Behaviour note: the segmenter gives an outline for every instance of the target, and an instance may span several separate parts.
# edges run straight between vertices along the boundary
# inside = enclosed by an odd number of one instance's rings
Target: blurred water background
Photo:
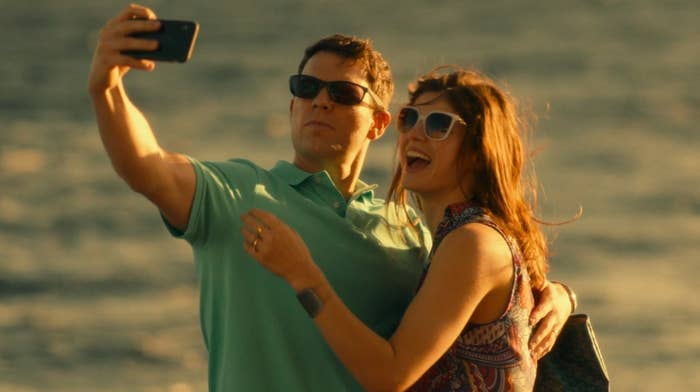
[[[405,86],[412,78],[442,62],[478,67],[507,86],[536,116],[537,170],[543,186],[542,211],[547,220],[567,219],[582,205],[584,218],[550,233],[555,237],[552,277],[569,283],[579,294],[581,311],[591,315],[613,382],[613,391],[700,391],[700,306],[697,300],[700,247],[700,133],[697,125],[700,103],[700,3],[693,1],[471,1],[263,0],[255,2],[162,0],[146,1],[162,18],[198,20],[202,28],[192,61],[185,65],[161,64],[154,73],[131,72],[126,79],[131,96],[149,117],[164,147],[205,159],[249,158],[266,166],[290,157],[287,76],[295,71],[303,49],[320,37],[336,32],[371,37],[393,66],[397,87],[394,108],[406,99]],[[166,234],[155,209],[118,179],[102,149],[86,91],[86,79],[99,27],[126,5],[119,2],[65,0],[1,1],[0,21],[0,199],[0,391],[206,391],[206,360],[199,328],[195,273],[189,247]],[[382,195],[388,184],[395,137],[393,132],[371,148],[364,180],[380,183]]]

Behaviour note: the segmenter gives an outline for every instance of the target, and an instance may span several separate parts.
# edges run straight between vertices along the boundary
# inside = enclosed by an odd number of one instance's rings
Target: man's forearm
[[[96,115],[101,138],[106,151],[110,158],[115,171],[124,179],[131,188],[140,193],[148,193],[150,188],[156,184],[158,168],[162,164],[164,152],[158,143],[152,130],[145,117],[135,105],[129,99],[121,83],[118,87],[104,91],[90,93]]]

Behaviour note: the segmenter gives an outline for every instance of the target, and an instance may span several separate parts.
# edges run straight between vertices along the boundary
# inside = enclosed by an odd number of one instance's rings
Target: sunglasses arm
[[[367,88],[367,91],[374,102],[375,106],[375,110],[387,112],[388,113],[387,109],[384,106],[380,97],[377,96],[371,89]]]

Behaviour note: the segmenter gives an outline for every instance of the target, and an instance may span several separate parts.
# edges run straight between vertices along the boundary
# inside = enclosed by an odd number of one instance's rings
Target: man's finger
[[[149,8],[136,4],[130,4],[120,12],[118,16],[113,20],[119,21],[138,18],[149,19],[157,19],[155,12]]]
[[[142,70],[147,71],[152,71],[155,67],[155,62],[149,60],[143,59],[138,59],[128,56],[124,55],[120,55],[116,60],[116,65],[121,66],[126,66],[130,68]]]
[[[542,319],[552,311],[551,302],[540,299],[538,305],[531,311],[530,315],[529,322],[531,326],[537,325]]]
[[[539,347],[544,339],[553,331],[554,325],[551,317],[543,317],[542,321],[537,324],[530,339],[529,346],[531,350]]]
[[[552,333],[546,337],[536,349],[534,350],[538,359],[543,357],[550,352],[552,348],[556,341],[558,334],[556,333]]]
[[[158,41],[150,39],[144,39],[127,37],[116,40],[113,45],[120,50],[145,51],[153,51],[158,49]]]
[[[129,35],[134,33],[158,31],[161,27],[161,23],[156,20],[128,20],[115,24],[105,31],[120,36],[124,36]]]
[[[540,357],[544,355],[550,351],[555,343],[558,336],[558,330],[552,330],[549,334],[545,335],[545,337],[534,349],[538,352]]]

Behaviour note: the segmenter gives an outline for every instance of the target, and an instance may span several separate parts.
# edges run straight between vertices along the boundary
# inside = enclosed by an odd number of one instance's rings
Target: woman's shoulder
[[[513,273],[512,258],[509,247],[503,238],[497,231],[490,227],[482,224],[472,222],[457,227],[445,237],[437,251],[433,256],[431,263],[434,266],[440,265],[440,270],[452,272],[448,273],[456,279],[465,279],[479,285],[488,292],[504,285],[510,285]]]
[[[463,224],[453,230],[445,236],[441,247],[448,251],[455,254],[465,256],[477,256],[486,258],[492,261],[502,261],[509,264],[512,256],[507,241],[501,233],[491,225],[478,221],[472,221]]]

